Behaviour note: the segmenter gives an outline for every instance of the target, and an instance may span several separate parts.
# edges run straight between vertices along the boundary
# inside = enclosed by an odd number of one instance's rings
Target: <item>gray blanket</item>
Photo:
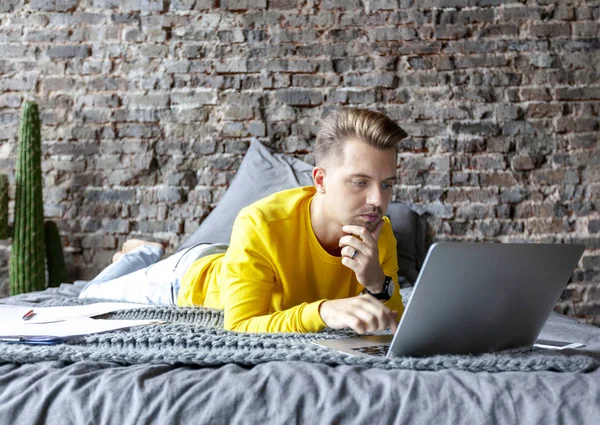
[[[125,362],[130,364],[87,357],[77,361],[44,361],[32,363],[0,363],[0,423],[21,424],[172,424],[183,423],[228,424],[302,423],[387,424],[424,423],[449,424],[495,423],[596,424],[600,415],[600,369],[587,372],[528,371],[478,372],[452,367],[436,371],[405,368],[384,368],[367,365],[331,364],[287,360],[263,362],[257,364],[231,363],[219,366],[200,366],[194,361],[183,364]],[[565,353],[600,360],[600,330],[553,313],[540,336],[547,339],[572,340],[585,343],[586,347]],[[29,302],[62,303],[70,299],[65,289],[32,295]],[[218,319],[204,323],[206,329],[218,330]],[[175,326],[194,326],[183,320],[176,320]],[[106,347],[102,341],[96,340],[96,347]]]
[[[250,366],[271,361],[303,361],[335,365],[358,365],[388,369],[396,368],[422,370],[435,370],[454,368],[476,372],[527,371],[551,370],[561,372],[587,372],[595,369],[598,364],[594,359],[584,356],[567,355],[540,349],[526,349],[472,356],[442,355],[425,358],[395,358],[350,356],[336,351],[311,344],[313,339],[338,338],[357,335],[347,331],[332,331],[316,334],[263,334],[237,333],[221,329],[223,321],[220,312],[203,309],[185,309],[162,307],[155,307],[141,310],[127,310],[111,316],[116,318],[137,319],[151,318],[180,323],[137,327],[124,331],[118,331],[92,335],[63,344],[52,346],[33,346],[18,344],[0,343],[0,362],[24,363],[49,360],[56,360],[72,362],[85,360],[110,361],[122,364],[192,364],[202,366],[215,366],[234,363]]]
[[[0,362],[24,363],[48,360],[57,360],[73,362],[86,360],[111,361],[123,364],[192,364],[202,366],[215,366],[234,363],[250,366],[271,361],[302,361],[335,365],[358,365],[388,369],[438,370],[452,368],[477,372],[526,371],[552,370],[559,372],[588,372],[597,368],[598,362],[588,356],[570,355],[541,349],[526,348],[475,356],[459,355],[441,355],[425,358],[396,358],[351,356],[334,350],[311,344],[312,340],[359,336],[351,331],[328,331],[316,334],[283,333],[275,334],[238,333],[224,330],[222,311],[202,308],[150,307],[143,309],[125,310],[105,317],[119,319],[156,319],[169,323],[134,328],[127,330],[96,334],[55,346],[33,346],[18,344],[0,343]],[[70,297],[62,300],[56,298],[39,304],[83,304],[91,302]],[[14,297],[11,302],[16,303],[31,299],[31,295],[27,294],[21,297]]]

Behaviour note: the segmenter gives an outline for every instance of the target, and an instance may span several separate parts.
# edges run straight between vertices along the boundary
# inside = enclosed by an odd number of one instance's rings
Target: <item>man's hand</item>
[[[320,305],[319,312],[322,319],[329,328],[336,329],[340,329],[348,327],[360,334],[389,328],[392,332],[396,333],[397,323],[397,312],[389,309],[380,301],[369,295],[360,295],[358,296],[349,298],[325,301]]]
[[[358,282],[373,293],[377,293],[382,292],[385,276],[379,261],[378,242],[378,238],[384,223],[383,218],[378,224],[374,231],[370,232],[364,227],[356,225],[349,225],[343,226],[342,230],[350,234],[340,238],[339,245],[342,249],[342,264],[355,272]]]

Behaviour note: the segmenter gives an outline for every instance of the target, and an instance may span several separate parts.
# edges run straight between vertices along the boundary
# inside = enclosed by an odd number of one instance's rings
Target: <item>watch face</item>
[[[394,290],[394,284],[393,279],[392,279],[389,277],[386,279],[387,293],[390,298],[393,296]]]

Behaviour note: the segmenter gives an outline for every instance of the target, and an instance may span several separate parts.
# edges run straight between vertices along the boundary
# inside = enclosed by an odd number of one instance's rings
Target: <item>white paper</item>
[[[585,345],[581,343],[567,343],[564,345],[559,346],[553,345],[541,344],[537,343],[533,346],[540,348],[548,349],[553,350],[560,350],[571,349],[578,348],[586,346]]]
[[[41,307],[0,305],[0,316],[2,324],[9,323],[16,325],[25,324],[29,325],[31,324],[48,323],[83,317],[92,317],[120,310],[140,308],[146,308],[151,306],[144,304],[122,303],[114,303],[106,302],[83,305],[73,306]],[[27,320],[22,319],[23,315],[31,310],[35,313],[31,319]]]
[[[2,323],[0,325],[0,339],[6,339],[22,337],[50,337],[65,338],[128,328],[138,326],[159,323],[163,323],[158,320],[108,320],[85,318],[78,318],[69,320],[56,322],[35,324],[21,324],[17,325]]]

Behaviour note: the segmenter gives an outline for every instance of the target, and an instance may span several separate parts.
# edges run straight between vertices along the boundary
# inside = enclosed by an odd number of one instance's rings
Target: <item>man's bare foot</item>
[[[126,253],[142,245],[146,245],[158,247],[164,249],[164,246],[160,243],[147,241],[139,239],[130,239],[126,241],[123,244],[121,251],[122,253]]]
[[[164,249],[164,246],[160,243],[147,241],[139,239],[130,239],[125,241],[120,251],[118,251],[113,255],[112,260],[113,263],[117,262],[124,254],[142,245],[148,245],[158,247]]]

